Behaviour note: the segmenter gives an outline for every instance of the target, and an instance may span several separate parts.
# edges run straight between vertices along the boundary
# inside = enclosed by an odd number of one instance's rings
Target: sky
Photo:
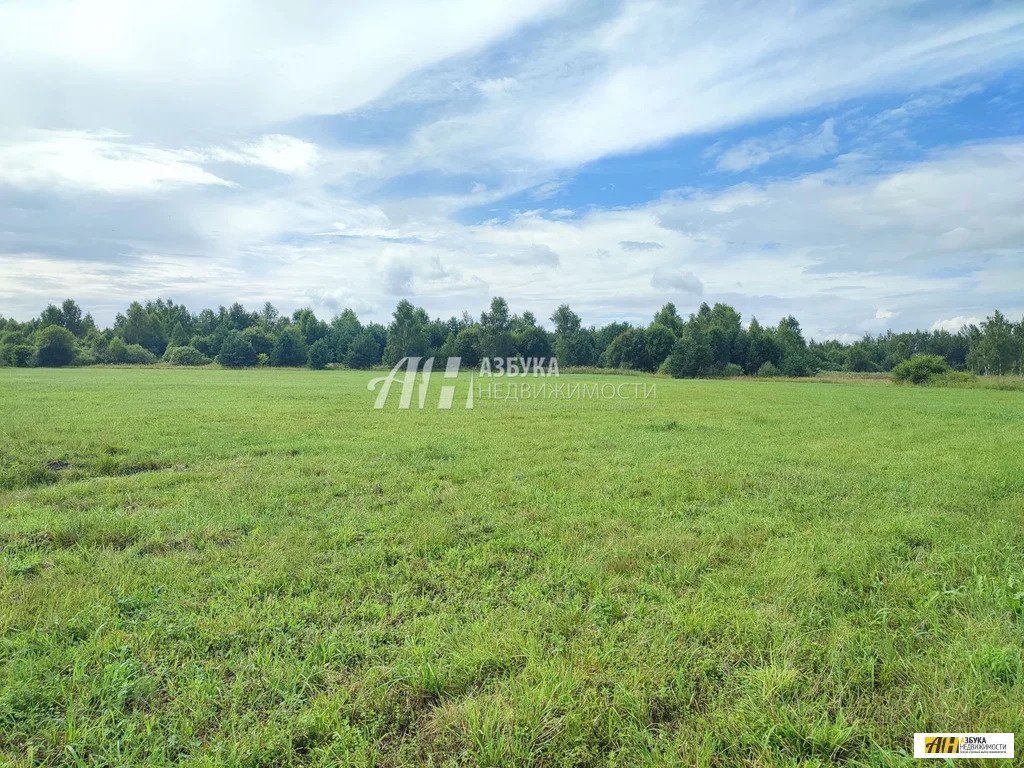
[[[269,300],[285,312],[308,306],[324,317],[351,306],[363,320],[386,321],[401,297],[439,317],[479,312],[497,295],[544,320],[566,302],[589,324],[644,323],[668,300],[684,314],[721,300],[767,325],[794,313],[810,337],[848,340],[887,329],[957,328],[1001,309],[1016,320],[1024,314],[1024,2],[865,0],[824,2],[521,0],[416,0],[255,2],[251,0],[0,0],[0,314],[24,320],[71,295],[103,325],[134,300],[170,298],[195,310],[239,301],[254,309]]]

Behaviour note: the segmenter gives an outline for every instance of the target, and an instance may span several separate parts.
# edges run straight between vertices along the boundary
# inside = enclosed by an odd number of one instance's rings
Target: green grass
[[[0,377],[0,762],[15,766],[606,765],[766,766],[910,765],[914,731],[1024,731],[1024,524],[1024,397],[1014,392],[888,386],[887,382],[657,381],[656,402],[618,404],[478,401],[475,410],[374,411],[368,373],[141,369],[5,370]],[[616,381],[607,377],[562,377],[562,381]]]

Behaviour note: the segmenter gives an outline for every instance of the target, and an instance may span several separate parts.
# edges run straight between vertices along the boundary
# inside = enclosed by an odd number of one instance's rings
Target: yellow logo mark
[[[933,736],[924,739],[925,752],[929,754],[958,754],[961,740],[959,737],[947,736]]]

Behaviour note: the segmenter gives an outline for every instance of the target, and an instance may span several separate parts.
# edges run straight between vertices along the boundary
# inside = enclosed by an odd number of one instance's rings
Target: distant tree
[[[607,360],[607,351],[609,346],[614,339],[630,328],[629,323],[619,322],[614,322],[606,325],[595,331],[592,335],[595,359],[598,365],[609,367],[617,367],[610,365]]]
[[[654,323],[666,327],[678,338],[682,332],[684,321],[678,314],[676,307],[673,302],[668,302],[654,315]]]
[[[131,303],[125,315],[118,314],[115,319],[114,329],[116,334],[121,337],[125,344],[138,344],[156,355],[162,355],[166,345],[160,329],[140,303],[136,301]]]
[[[787,315],[779,324],[775,333],[775,339],[780,352],[781,361],[779,367],[785,376],[800,377],[812,375],[811,359],[807,352],[807,347],[799,324],[795,317]]]
[[[246,328],[243,333],[258,355],[263,354],[269,356],[273,349],[275,343],[275,339],[263,324],[257,323]]]
[[[457,335],[455,341],[455,354],[460,357],[462,366],[474,368],[480,364],[482,357],[481,331],[479,326],[474,325],[463,329]]]
[[[448,321],[436,318],[433,320],[428,320],[425,325],[426,351],[426,356],[437,356],[448,335],[453,329]]]
[[[316,370],[321,370],[326,368],[333,360],[334,351],[329,339],[326,337],[318,340],[310,346],[307,358],[309,367]]]
[[[670,355],[678,339],[671,329],[661,323],[655,322],[644,331],[646,355],[648,362],[647,370],[657,370],[660,366]]]
[[[269,330],[273,329],[279,317],[279,312],[270,301],[265,302],[257,317],[257,321],[264,329]]]
[[[289,326],[280,332],[269,355],[269,364],[278,367],[297,367],[306,365],[307,359],[307,349],[305,339],[300,329],[295,326]]]
[[[63,327],[63,317],[60,308],[50,303],[41,313],[39,319],[39,326],[44,327],[52,325],[56,326]]]
[[[638,328],[628,328],[611,342],[605,354],[607,367],[641,370],[651,370],[651,360],[648,353],[646,332],[642,329]],[[675,340],[673,336],[673,344]]]
[[[506,358],[515,355],[515,346],[510,326],[510,314],[508,304],[503,297],[498,296],[492,299],[489,311],[482,312],[480,318],[480,348],[482,357],[491,358]]]
[[[77,337],[82,335],[83,331],[83,323],[82,310],[73,299],[69,298],[62,303],[60,314],[61,319],[60,324],[71,333]]]
[[[292,319],[293,325],[298,328],[303,340],[306,345],[310,345],[327,336],[329,332],[329,327],[324,321],[317,319],[311,308],[304,308],[294,311]]]
[[[1022,336],[1019,331],[1015,333],[1014,327],[1000,311],[996,310],[993,314],[980,324],[980,332],[976,337],[973,353],[970,358],[971,368],[978,373],[1000,375],[1019,372],[1022,354],[1021,345]]]
[[[526,311],[519,315],[514,315],[510,318],[509,329],[515,337],[527,329],[537,325],[535,316],[531,311]]]
[[[187,346],[190,338],[187,330],[181,321],[178,321],[174,326],[170,335],[168,346],[179,347]]]
[[[729,362],[741,363],[745,356],[745,340],[741,324],[741,316],[733,307],[722,303],[716,303],[710,310],[707,327],[715,368],[723,370]]]
[[[561,366],[583,366],[592,365],[596,360],[595,346],[592,336],[582,328],[581,318],[566,304],[559,306],[550,318],[555,326],[555,336],[554,353]]]
[[[716,375],[717,370],[707,326],[707,320],[698,315],[692,317],[684,326],[682,335],[674,347],[668,363],[668,371],[673,377],[683,378],[707,377]]]
[[[60,367],[70,364],[75,356],[75,337],[69,330],[57,325],[51,325],[44,328],[37,333],[36,351],[36,360],[38,365],[46,367]]]
[[[373,333],[365,329],[354,338],[348,348],[344,361],[346,367],[357,369],[366,369],[381,362],[381,348]]]
[[[532,323],[522,328],[514,337],[516,351],[525,359],[530,358],[537,360],[541,358],[549,359],[552,355],[552,346],[549,332],[537,325]]]
[[[333,362],[341,362],[345,359],[350,344],[362,332],[362,326],[355,313],[352,309],[346,307],[341,314],[332,319],[330,326],[330,332],[329,337],[333,347]]]
[[[872,352],[873,342],[870,338],[861,340],[854,343],[844,351],[846,359],[845,364],[846,370],[853,372],[862,372],[879,371],[879,366],[872,358]]]
[[[747,357],[745,365],[746,374],[754,375],[764,363],[769,362],[777,364],[779,357],[778,349],[771,334],[762,327],[754,316],[747,331]]]
[[[235,302],[227,309],[227,318],[229,327],[234,330],[243,331],[253,325],[258,321],[259,317],[256,313],[251,313],[246,311],[241,303]]]
[[[424,356],[426,351],[427,343],[422,315],[418,313],[409,301],[404,299],[398,303],[393,315],[393,321],[387,330],[387,341],[383,354],[383,361],[386,365],[393,366],[401,359],[408,356]]]
[[[242,333],[236,330],[232,330],[227,334],[217,357],[217,362],[224,367],[247,367],[257,365],[257,354],[251,345]]]
[[[209,336],[214,334],[218,326],[218,319],[216,314],[211,309],[207,308],[201,311],[196,319],[194,333],[195,336]]]

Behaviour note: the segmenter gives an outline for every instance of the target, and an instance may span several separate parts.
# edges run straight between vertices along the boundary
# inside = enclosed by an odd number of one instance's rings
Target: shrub
[[[26,344],[16,344],[5,348],[5,353],[3,362],[15,367],[27,367],[31,365],[34,352],[34,348]]]
[[[216,359],[223,367],[241,367],[254,366],[257,362],[257,354],[247,339],[239,331],[232,331],[226,338]]]
[[[766,361],[756,370],[755,377],[764,378],[778,377],[782,375],[780,370],[770,361]]]
[[[129,364],[154,364],[158,359],[154,353],[139,344],[131,344],[125,346],[126,354],[126,358],[125,362]]]
[[[104,358],[105,362],[113,364],[151,364],[157,361],[156,356],[148,350],[137,344],[126,345],[120,337],[114,337],[108,346]]]
[[[71,332],[59,326],[49,326],[39,331],[37,338],[36,354],[37,364],[41,366],[52,367],[65,366],[73,361],[75,354],[75,339]]]
[[[946,373],[936,374],[930,377],[928,383],[935,386],[946,387],[971,387],[977,385],[977,377],[972,373],[965,371],[951,371]]]
[[[168,361],[171,365],[182,366],[200,366],[209,364],[211,362],[209,358],[201,352],[193,347],[189,346],[173,347],[168,357]]]
[[[806,355],[801,352],[793,352],[784,356],[780,366],[781,374],[788,377],[807,377],[813,374],[809,361]]]
[[[926,355],[918,354],[894,367],[891,374],[894,382],[902,383],[923,384],[928,383],[933,376],[950,373],[951,368],[943,357],[936,355]]]
[[[735,363],[728,363],[725,367],[723,373],[724,377],[734,377],[743,376],[744,372],[741,366]]]
[[[87,347],[78,349],[72,364],[78,366],[85,366],[94,365],[101,362],[96,353],[91,347]]]
[[[127,362],[127,357],[126,346],[120,337],[115,336],[107,346],[103,356],[105,362],[117,364]]]

